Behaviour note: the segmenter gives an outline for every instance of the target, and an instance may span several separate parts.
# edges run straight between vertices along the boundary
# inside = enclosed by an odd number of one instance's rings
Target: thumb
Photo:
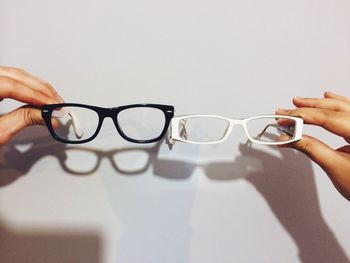
[[[10,139],[17,133],[26,127],[34,125],[44,125],[44,121],[41,116],[41,110],[33,107],[27,106],[23,106],[5,115],[0,117],[0,145],[4,144]]]
[[[304,153],[322,168],[327,172],[334,169],[338,164],[336,164],[340,161],[340,156],[334,150],[324,143],[317,139],[313,137],[307,135],[303,135],[302,139],[296,142],[291,143],[283,147],[288,147],[293,148]]]

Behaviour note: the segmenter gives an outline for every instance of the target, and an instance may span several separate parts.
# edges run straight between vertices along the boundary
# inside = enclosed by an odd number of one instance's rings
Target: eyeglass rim
[[[112,118],[118,132],[121,137],[126,140],[130,142],[143,144],[156,142],[163,138],[169,126],[170,122],[174,115],[174,106],[170,105],[163,104],[149,103],[142,103],[125,105],[114,107],[108,108],[78,103],[59,103],[57,104],[49,104],[41,106],[41,114],[48,129],[52,137],[58,141],[69,144],[81,144],[86,143],[95,139],[99,132],[101,128],[104,118],[108,117]],[[69,140],[59,137],[54,130],[52,126],[51,120],[52,112],[57,108],[61,108],[63,107],[77,107],[89,109],[94,111],[99,115],[99,120],[95,131],[92,136],[86,139],[78,141]],[[164,125],[162,132],[157,137],[150,139],[144,140],[140,140],[132,138],[126,136],[124,132],[120,129],[117,117],[120,112],[124,110],[138,107],[155,108],[161,110],[164,114],[165,118]]]
[[[218,115],[196,114],[191,114],[189,115],[181,115],[173,117],[170,125],[171,129],[169,139],[170,143],[175,143],[175,141],[178,141],[193,144],[203,144],[201,145],[210,144],[216,144],[225,141],[230,134],[234,125],[237,124],[242,125],[245,132],[247,136],[250,141],[258,144],[267,145],[281,145],[290,143],[301,139],[302,135],[303,119],[300,117],[272,114],[267,114],[255,116],[239,119],[234,119],[223,117]],[[221,139],[213,141],[205,142],[200,142],[192,141],[185,139],[181,138],[178,132],[179,121],[188,118],[214,118],[226,120],[230,124],[226,131],[224,135]],[[248,130],[247,126],[247,122],[256,119],[263,119],[266,118],[282,118],[294,120],[296,124],[295,127],[296,127],[294,136],[290,140],[281,142],[266,142],[257,140],[251,137]]]

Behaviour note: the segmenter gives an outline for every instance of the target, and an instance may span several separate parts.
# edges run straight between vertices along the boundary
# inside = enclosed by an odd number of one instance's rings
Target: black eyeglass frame
[[[93,140],[98,134],[102,126],[104,119],[108,117],[112,118],[116,128],[121,137],[130,142],[143,144],[156,142],[163,138],[169,126],[170,122],[174,115],[174,106],[170,105],[156,104],[147,103],[137,104],[133,104],[109,108],[107,108],[89,105],[76,103],[62,103],[60,104],[51,104],[45,105],[41,107],[41,113],[47,127],[52,137],[57,140],[63,143],[72,144],[80,144],[88,142]],[[51,120],[53,111],[63,107],[79,107],[89,109],[95,111],[98,115],[99,119],[97,127],[95,133],[90,137],[86,139],[80,141],[76,141],[68,140],[61,138],[56,134],[52,125]],[[133,108],[140,108],[140,107],[160,109],[164,114],[165,120],[164,127],[160,135],[155,138],[150,139],[146,140],[139,140],[131,138],[125,135],[118,123],[118,115],[121,111]]]

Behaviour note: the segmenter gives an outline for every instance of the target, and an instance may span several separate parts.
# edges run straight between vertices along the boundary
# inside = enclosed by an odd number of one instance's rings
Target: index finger
[[[296,97],[294,98],[293,99],[293,103],[296,107],[301,108],[303,107],[324,109],[336,111],[339,111],[350,112],[350,104],[348,101],[336,99],[337,98],[306,98]]]
[[[43,93],[47,96],[51,97],[55,97],[57,93],[56,92],[53,87],[49,84],[29,73],[23,70],[18,68],[6,67],[0,67],[0,76],[13,78],[14,79],[22,83],[27,86]]]
[[[347,102],[350,102],[350,99],[344,96],[337,94],[334,93],[329,91],[327,91],[324,93],[324,97],[327,98],[332,98]]]
[[[36,106],[40,106],[46,104],[58,103],[59,101],[56,99],[48,96],[38,91],[27,86],[20,82],[8,77],[0,77],[0,99],[11,98],[20,101],[24,103],[31,104]]]

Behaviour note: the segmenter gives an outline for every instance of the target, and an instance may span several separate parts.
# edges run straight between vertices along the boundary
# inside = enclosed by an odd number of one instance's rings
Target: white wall
[[[236,129],[225,144],[213,146],[198,146],[177,144],[171,151],[165,143],[144,146],[124,142],[114,130],[113,124],[107,120],[97,140],[82,146],[85,150],[75,157],[70,154],[75,147],[54,142],[44,127],[28,129],[0,150],[0,262],[24,262],[163,263],[261,262],[344,263],[350,259],[349,203],[338,194],[322,170],[299,153],[291,150],[265,147],[246,147],[243,131]],[[138,102],[156,102],[176,105],[176,114],[207,113],[239,118],[273,112],[277,107],[291,107],[291,98],[297,95],[319,97],[327,89],[349,96],[350,76],[350,2],[343,0],[249,1],[165,0],[89,1],[0,0],[0,64],[21,67],[51,82],[68,102],[77,102],[109,107]],[[343,145],[343,141],[316,128],[307,127],[305,132],[326,140],[333,146]],[[78,175],[76,171],[87,165],[94,165],[96,155],[103,158],[88,175]],[[19,105],[7,100],[0,104],[3,114]],[[108,159],[113,153],[116,157],[116,167]]]

